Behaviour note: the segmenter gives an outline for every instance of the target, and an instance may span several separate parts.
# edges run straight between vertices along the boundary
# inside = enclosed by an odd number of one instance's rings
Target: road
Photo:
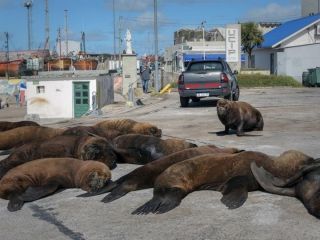
[[[157,215],[136,216],[129,214],[152,197],[152,189],[133,192],[114,202],[107,204],[100,202],[103,196],[98,196],[84,199],[75,197],[83,192],[77,189],[69,189],[32,203],[27,203],[19,212],[9,213],[6,208],[7,201],[0,199],[0,239],[107,239],[231,239],[255,239],[259,240],[270,239],[319,239],[319,220],[310,215],[300,201],[294,198],[279,196],[258,191],[249,193],[248,199],[242,207],[235,210],[229,210],[220,202],[221,194],[213,191],[195,191],[184,198],[180,206],[165,214]],[[80,124],[90,124],[108,118],[131,118],[138,121],[148,121],[163,129],[164,138],[174,137],[186,139],[200,145],[211,144],[228,147],[235,147],[247,150],[257,150],[268,154],[277,155],[287,150],[292,149],[300,150],[313,157],[319,157],[320,121],[320,89],[298,88],[264,88],[262,89],[241,89],[240,100],[248,102],[259,109],[264,117],[265,127],[263,132],[252,132],[253,137],[238,137],[233,134],[225,136],[217,136],[216,132],[225,129],[216,116],[216,99],[203,100],[199,103],[193,103],[187,108],[180,108],[178,94],[173,92],[162,97],[154,97],[141,100],[146,104],[141,107],[128,108],[119,103],[106,108],[103,115],[99,117],[88,117],[78,120],[47,124],[51,126],[68,126]],[[128,164],[119,165],[112,172],[114,180],[137,167]]]

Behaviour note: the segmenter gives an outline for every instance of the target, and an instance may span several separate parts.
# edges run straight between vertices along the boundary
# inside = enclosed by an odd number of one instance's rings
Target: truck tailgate
[[[184,84],[186,89],[204,89],[217,88],[221,87],[220,78],[220,72],[212,72],[200,71],[198,72],[188,72],[184,74]]]

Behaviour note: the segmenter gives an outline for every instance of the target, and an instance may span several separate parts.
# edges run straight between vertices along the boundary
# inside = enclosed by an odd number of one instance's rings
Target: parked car
[[[235,101],[239,99],[240,92],[236,76],[238,72],[236,71],[232,72],[230,66],[223,60],[204,60],[200,61],[194,61],[190,62],[185,71],[179,76],[178,85],[178,91],[179,91],[181,107],[187,107],[189,103],[190,99],[194,102],[198,102],[201,98],[208,97],[221,97]]]

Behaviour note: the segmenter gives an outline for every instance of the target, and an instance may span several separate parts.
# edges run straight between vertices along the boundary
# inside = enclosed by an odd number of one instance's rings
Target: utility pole
[[[10,61],[9,56],[9,36],[8,32],[3,33],[5,34],[5,38],[6,38],[5,42],[6,56],[6,63],[7,61],[6,68],[6,78],[9,79],[9,59]]]
[[[68,17],[67,19],[68,10],[64,10],[65,12],[65,38],[66,50],[66,54],[64,55],[68,56],[69,49],[68,48]]]
[[[118,37],[119,43],[118,42],[119,46],[119,50],[118,48],[119,52],[119,69],[121,66],[121,54],[122,38],[121,36],[122,32],[121,34],[122,30],[122,16],[119,16],[118,30],[119,34],[119,39]]]
[[[44,48],[49,50],[50,48],[50,37],[49,20],[49,13],[48,0],[45,0],[45,18],[46,16],[45,21],[45,31],[46,35],[45,44]]]
[[[59,59],[61,59],[61,30],[59,26],[58,31],[58,36],[59,50]]]
[[[113,57],[115,60],[116,52],[116,32],[115,17],[115,0],[113,0],[113,36],[114,34],[113,48],[114,52]]]
[[[28,25],[28,50],[31,50],[32,40],[32,1],[30,0],[31,1],[26,1],[23,6],[27,8],[28,16],[28,21],[27,19]]]
[[[205,36],[204,25],[206,22],[207,21],[202,21],[201,24],[202,32],[202,36],[203,40],[202,38],[203,42],[203,60],[205,60],[206,53],[205,52]]]
[[[85,39],[85,32],[81,32],[81,36],[82,46],[82,50],[84,53],[85,54],[86,54],[86,50]]]
[[[157,0],[154,0],[154,31],[155,53],[155,76],[154,78],[155,82],[155,86],[156,92],[159,92],[160,88],[159,78],[158,74],[159,70],[158,61],[158,28],[157,11]]]

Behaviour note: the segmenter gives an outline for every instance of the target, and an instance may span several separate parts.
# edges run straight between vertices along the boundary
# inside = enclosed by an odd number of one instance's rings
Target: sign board
[[[235,28],[227,28],[226,31],[226,61],[229,62],[238,62],[239,60],[239,30]]]

